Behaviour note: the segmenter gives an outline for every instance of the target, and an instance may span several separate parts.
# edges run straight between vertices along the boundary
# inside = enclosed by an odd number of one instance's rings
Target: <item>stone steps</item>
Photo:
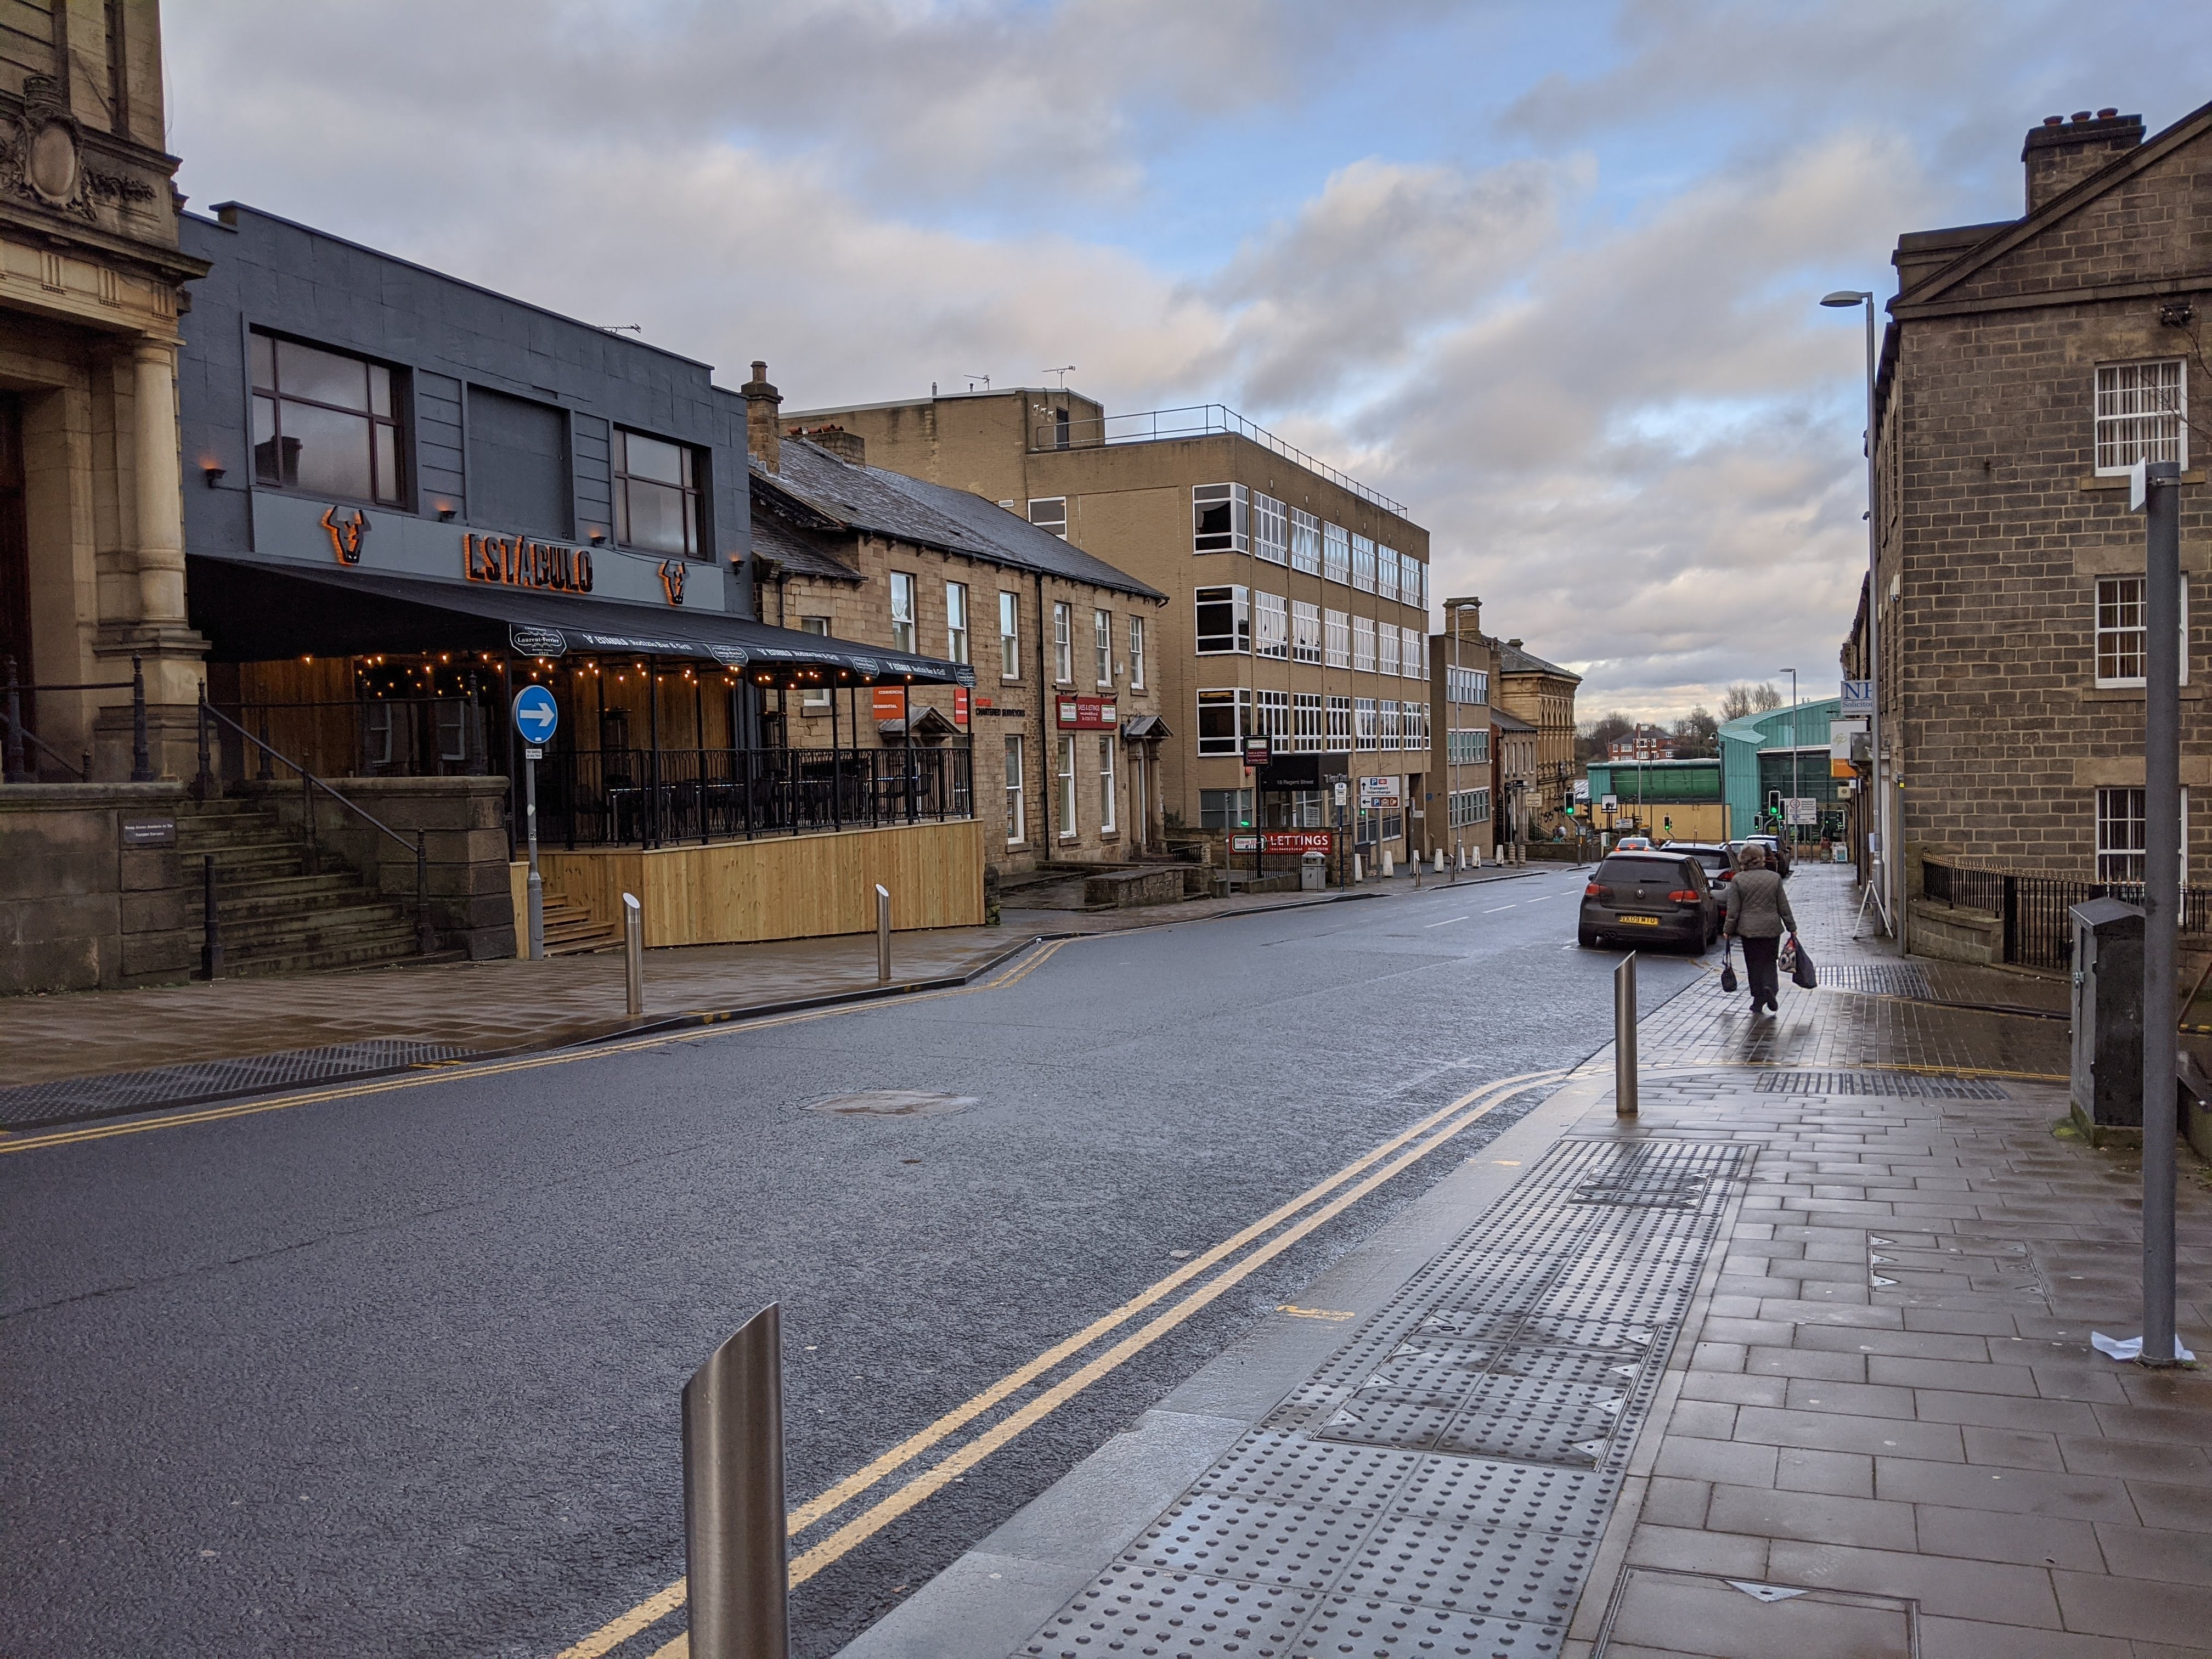
[[[282,974],[380,964],[417,957],[412,899],[386,893],[325,851],[310,871],[303,837],[264,808],[227,801],[200,804],[179,814],[179,848],[188,869],[207,857],[215,860],[218,925],[225,977]],[[193,927],[194,945],[204,945],[200,929]]]

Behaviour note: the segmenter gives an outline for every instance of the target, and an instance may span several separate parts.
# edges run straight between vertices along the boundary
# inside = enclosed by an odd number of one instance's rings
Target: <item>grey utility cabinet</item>
[[[2142,908],[2112,898],[2098,898],[2069,907],[2073,940],[2071,1103],[2076,1118],[2100,1127],[2141,1127],[2142,1120],[2143,957],[2144,917]]]

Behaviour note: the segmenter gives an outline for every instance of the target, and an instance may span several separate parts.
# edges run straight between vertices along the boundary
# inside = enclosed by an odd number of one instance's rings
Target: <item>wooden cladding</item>
[[[879,882],[893,894],[893,927],[899,931],[981,925],[984,919],[982,823],[970,819],[825,834],[652,849],[540,851],[544,884],[588,912],[596,922],[620,927],[623,892],[636,895],[643,907],[646,943],[652,947],[776,940],[870,932],[875,926],[873,888]],[[518,912],[518,933],[527,926]]]
[[[592,558],[588,550],[520,537],[502,537],[465,533],[465,574],[469,580],[587,594],[592,591]]]

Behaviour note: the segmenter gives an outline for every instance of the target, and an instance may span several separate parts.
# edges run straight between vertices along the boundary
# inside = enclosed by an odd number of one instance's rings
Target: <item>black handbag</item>
[[[1801,988],[1816,988],[1818,982],[1814,965],[1808,952],[1793,934],[1790,941],[1796,955],[1791,974],[1793,983]]]
[[[1720,982],[1723,994],[1733,994],[1739,988],[1738,979],[1733,963],[1732,951],[1732,936],[1725,936],[1724,940],[1724,957]]]

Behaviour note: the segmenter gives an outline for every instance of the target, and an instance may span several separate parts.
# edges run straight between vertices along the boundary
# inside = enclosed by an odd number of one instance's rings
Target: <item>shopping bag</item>
[[[1816,988],[1818,982],[1816,974],[1808,952],[1804,950],[1793,935],[1790,943],[1794,958],[1790,971],[1793,983],[1802,988]]]
[[[1732,951],[1732,938],[1726,938],[1724,941],[1724,958],[1720,983],[1724,994],[1734,994],[1738,988],[1738,978],[1733,963]]]
[[[1779,947],[1776,963],[1778,975],[1781,977],[1794,977],[1798,948],[1796,937],[1790,934]]]

